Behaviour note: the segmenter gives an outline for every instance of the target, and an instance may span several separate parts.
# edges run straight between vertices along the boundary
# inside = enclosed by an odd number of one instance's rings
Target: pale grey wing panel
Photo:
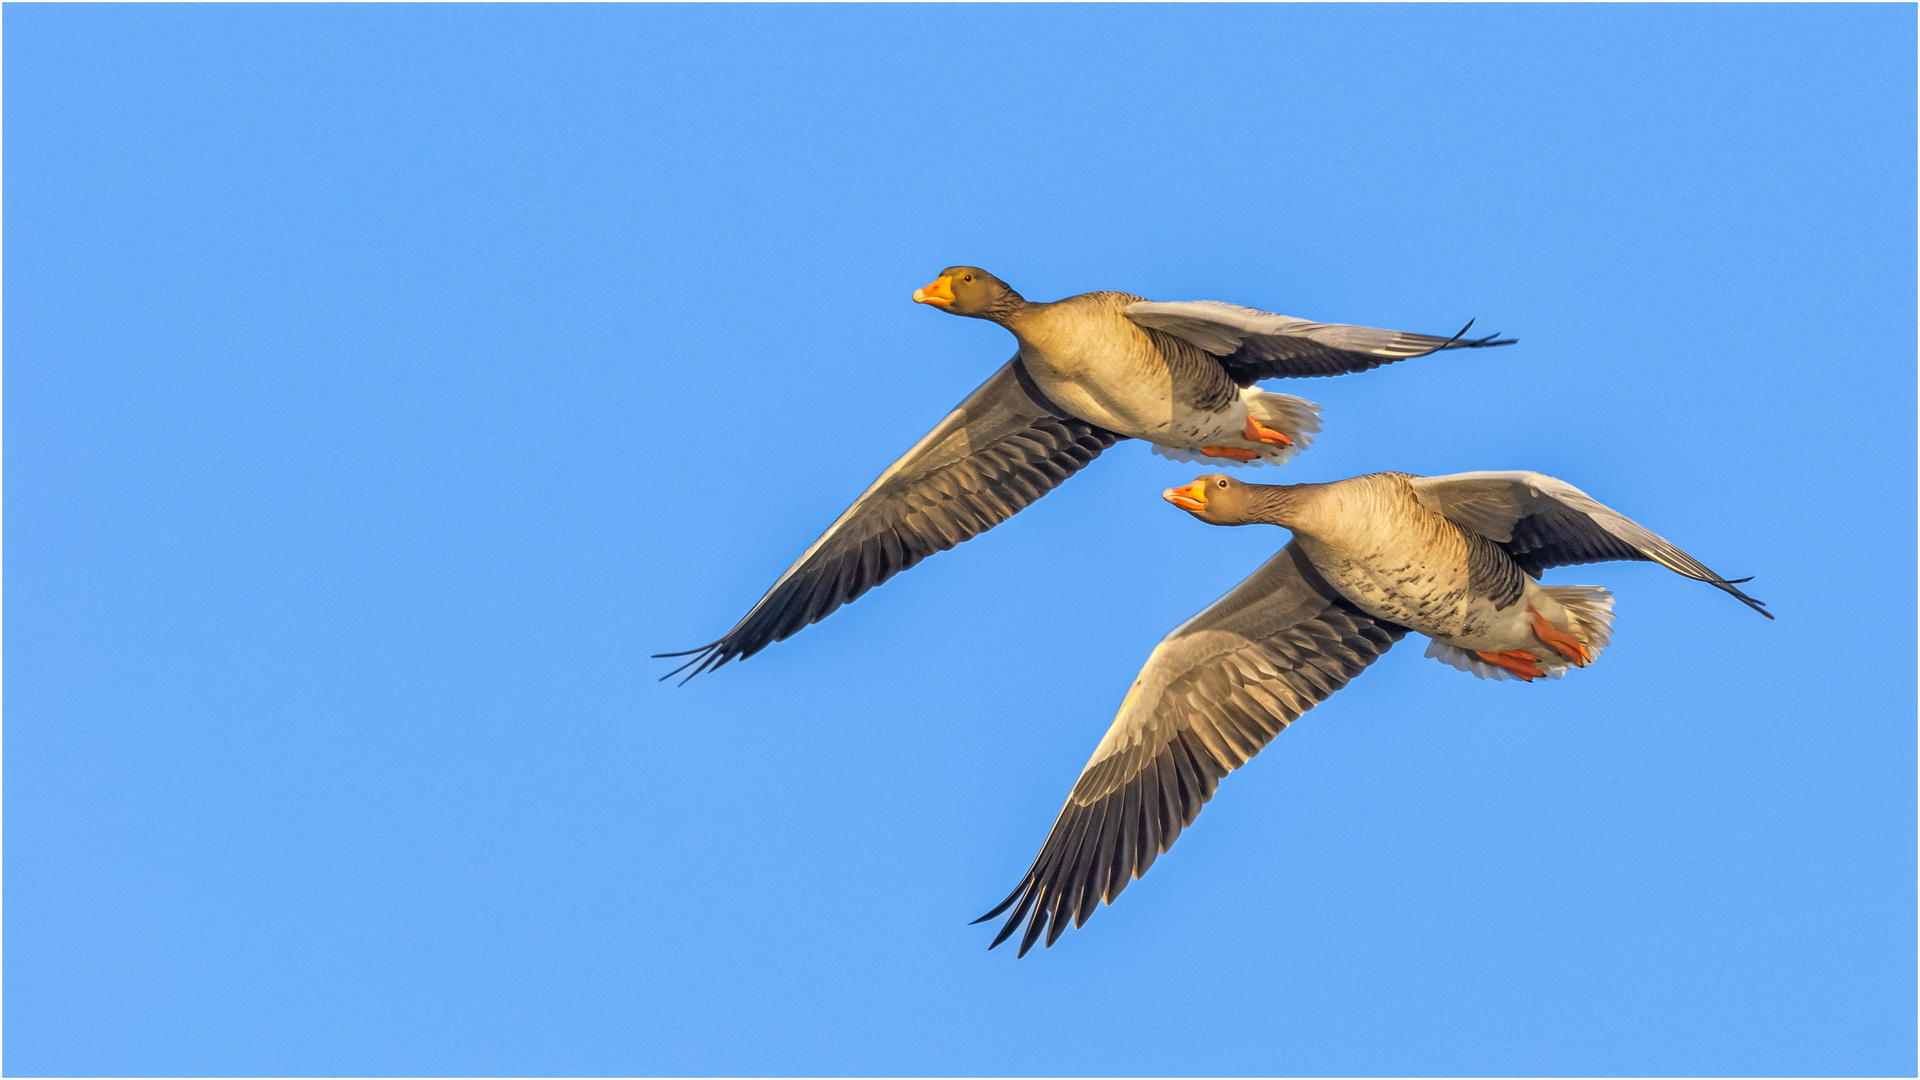
[[[1522,568],[1536,578],[1548,567],[1618,560],[1654,561],[1686,577],[1716,586],[1772,619],[1761,603],[1675,545],[1562,480],[1532,471],[1488,471],[1408,479],[1424,506],[1499,543]]]
[[[1081,926],[1102,900],[1110,903],[1190,826],[1222,777],[1244,764],[1292,721],[1347,683],[1407,632],[1404,628],[1366,615],[1339,596],[1291,543],[1228,594],[1169,635],[1154,649],[1069,796],[1035,861],[1015,890],[980,922],[1012,910],[992,944],[997,946],[1026,922],[1019,952],[1024,955],[1043,934],[1049,947],[1070,923]]]
[[[750,655],[820,619],[931,554],[949,548],[997,525],[1062,483],[1122,436],[1074,418],[1044,397],[1016,357],[970,395],[946,419],[890,467],[800,556],[726,636],[697,649],[662,656],[692,656],[681,668],[693,667],[688,677]]]
[[[1409,481],[1421,503],[1429,510],[1501,544],[1511,542],[1514,524],[1535,510],[1553,502],[1530,479],[1544,475],[1524,472],[1476,472],[1433,477],[1408,476]],[[1645,557],[1636,553],[1615,556],[1621,558]]]
[[[1451,338],[1344,324],[1319,323],[1218,301],[1157,302],[1145,301],[1128,305],[1124,312],[1136,323],[1182,337],[1219,358],[1224,368],[1242,386],[1267,378],[1328,376],[1357,372],[1446,349],[1488,347],[1515,343],[1493,336],[1464,339],[1465,330]]]

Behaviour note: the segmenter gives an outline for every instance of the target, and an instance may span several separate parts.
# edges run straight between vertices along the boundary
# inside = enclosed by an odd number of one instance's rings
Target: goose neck
[[[1250,522],[1268,524],[1293,530],[1298,523],[1306,489],[1311,485],[1249,485],[1248,516]]]
[[[1018,335],[1020,324],[1036,311],[1049,305],[1030,303],[1015,291],[1008,289],[1006,295],[1000,298],[990,307],[979,313],[978,317],[994,322]]]

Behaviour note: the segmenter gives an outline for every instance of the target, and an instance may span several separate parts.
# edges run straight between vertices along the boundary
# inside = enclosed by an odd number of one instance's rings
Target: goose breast
[[[1151,438],[1169,432],[1179,412],[1173,371],[1160,346],[1165,335],[1140,326],[1124,316],[1125,305],[1140,300],[1128,293],[1088,293],[1046,305],[1033,305],[1013,328],[1020,345],[1020,355],[1039,388],[1064,408],[1087,421],[1130,436]]]
[[[1473,540],[1442,516],[1421,506],[1403,476],[1378,474],[1320,488],[1296,533],[1303,551],[1332,586],[1369,614],[1436,637],[1476,637],[1497,616],[1496,599],[1513,600],[1504,593],[1518,590],[1519,582],[1494,581],[1507,562],[1474,557]],[[1497,590],[1499,598],[1483,594]]]

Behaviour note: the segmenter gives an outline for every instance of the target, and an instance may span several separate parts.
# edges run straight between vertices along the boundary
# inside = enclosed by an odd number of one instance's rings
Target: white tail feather
[[[1296,451],[1312,443],[1312,435],[1320,431],[1320,408],[1317,404],[1298,397],[1246,388],[1240,392],[1250,414],[1262,423],[1287,435],[1293,442]]]
[[[1584,644],[1595,660],[1610,640],[1614,600],[1610,590],[1600,586],[1570,585],[1566,586],[1542,586],[1541,591],[1565,608],[1571,625],[1567,627],[1569,633]]]
[[[1591,662],[1597,659],[1610,640],[1614,601],[1611,592],[1605,587],[1574,585],[1570,586],[1542,586],[1541,590],[1565,610],[1568,624],[1565,630],[1587,647]],[[1470,651],[1431,639],[1425,655],[1480,678],[1503,681],[1515,678],[1510,672],[1483,660]],[[1552,649],[1543,646],[1534,651],[1544,678],[1555,679],[1563,677],[1574,666]]]
[[[1151,453],[1177,461],[1230,467],[1286,464],[1313,442],[1312,435],[1320,431],[1320,408],[1317,404],[1297,397],[1245,388],[1239,392],[1248,414],[1266,426],[1282,432],[1292,441],[1290,446],[1259,445],[1259,456],[1243,463],[1232,458],[1212,457],[1190,449],[1151,444]]]

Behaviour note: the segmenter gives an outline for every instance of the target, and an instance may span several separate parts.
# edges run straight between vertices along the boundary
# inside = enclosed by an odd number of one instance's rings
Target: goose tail
[[[1597,659],[1602,650],[1610,641],[1614,601],[1613,594],[1605,587],[1580,585],[1542,586],[1540,590],[1564,609],[1569,623],[1568,632],[1585,646],[1593,659]]]
[[[1320,406],[1308,400],[1290,395],[1256,390],[1250,387],[1242,390],[1241,395],[1250,416],[1266,426],[1282,432],[1292,440],[1288,459],[1313,443],[1313,435],[1321,430]]]
[[[1610,642],[1614,597],[1608,589],[1596,585],[1539,586],[1549,614],[1559,606],[1551,621],[1529,604],[1526,610],[1534,621],[1536,635],[1545,634],[1519,653],[1481,653],[1431,639],[1425,655],[1481,679],[1501,681],[1517,678],[1526,681],[1561,678],[1576,666],[1590,666]],[[1496,663],[1503,657],[1515,657],[1526,662],[1516,666]],[[1554,646],[1548,639],[1560,642]]]

